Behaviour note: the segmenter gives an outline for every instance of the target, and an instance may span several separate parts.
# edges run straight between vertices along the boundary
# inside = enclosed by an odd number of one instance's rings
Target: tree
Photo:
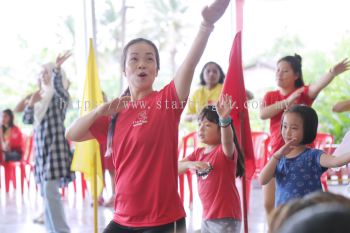
[[[157,42],[161,51],[165,51],[170,54],[169,61],[171,74],[175,73],[177,67],[176,62],[176,55],[178,51],[179,45],[186,40],[185,30],[188,26],[188,19],[184,15],[188,8],[187,4],[185,0],[147,0],[146,5],[150,12],[146,15],[148,16],[146,20],[145,25],[139,34],[147,34],[147,37],[152,40]]]

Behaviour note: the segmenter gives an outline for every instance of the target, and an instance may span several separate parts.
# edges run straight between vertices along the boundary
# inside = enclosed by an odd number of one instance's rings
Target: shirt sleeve
[[[196,161],[196,154],[195,156],[196,152],[196,151],[193,152],[185,158],[188,159],[190,161]]]
[[[162,102],[160,106],[168,108],[172,110],[179,119],[180,117],[182,112],[186,105],[187,100],[182,101],[180,102],[179,98],[178,98],[174,82],[173,80],[161,90],[162,94],[161,100]]]
[[[313,156],[313,157],[315,160],[315,164],[316,164],[318,169],[320,170],[321,174],[329,169],[325,167],[322,167],[320,163],[320,159],[323,154],[325,154],[325,152],[321,150],[317,149],[314,149],[314,152],[316,156]]]
[[[302,98],[303,103],[309,106],[311,106],[313,103],[315,99],[310,98],[308,94],[309,90],[309,86],[304,86],[304,91],[302,96],[303,100]]]
[[[101,146],[107,143],[108,128],[110,120],[109,117],[105,116],[101,116],[103,117],[100,117],[91,125],[89,129],[90,133],[94,136]]]
[[[69,95],[68,91],[64,88],[62,81],[62,71],[59,71],[55,69],[53,71],[53,76],[52,81],[55,92],[61,99],[67,103],[69,100]]]
[[[187,103],[188,108],[187,113],[188,114],[195,114],[197,113],[196,108],[196,103],[198,102],[197,95],[198,91],[196,91],[191,97]]]
[[[264,105],[262,106],[268,106],[272,104],[273,104],[271,96],[272,96],[272,92],[267,92],[264,97],[263,100],[262,104]]]
[[[23,118],[23,123],[26,124],[33,124],[34,120],[34,108],[32,107],[26,106],[24,111]]]

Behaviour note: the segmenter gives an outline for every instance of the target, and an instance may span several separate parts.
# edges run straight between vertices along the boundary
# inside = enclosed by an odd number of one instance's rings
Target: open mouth
[[[141,73],[137,75],[140,77],[146,77],[148,75],[144,72]]]

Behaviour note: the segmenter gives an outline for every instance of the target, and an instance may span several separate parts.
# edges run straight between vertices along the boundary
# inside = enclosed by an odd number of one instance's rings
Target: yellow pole
[[[93,199],[94,217],[94,233],[98,233],[98,214],[97,191],[97,165],[96,167],[97,161],[97,155],[95,152],[93,161],[93,186],[92,184],[93,190]]]

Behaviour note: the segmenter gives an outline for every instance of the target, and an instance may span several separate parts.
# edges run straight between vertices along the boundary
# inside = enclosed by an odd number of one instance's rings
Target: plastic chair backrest
[[[181,140],[180,146],[178,152],[180,156],[181,148],[182,146],[182,154],[181,158],[179,155],[179,160],[181,160],[186,157],[187,153],[187,151],[189,144],[190,140],[192,140],[193,144],[193,150],[194,150],[198,147],[198,143],[197,132],[195,131],[184,136]]]
[[[334,140],[333,136],[327,133],[318,132],[315,139],[313,143],[314,144],[314,148],[322,150],[325,150],[325,153],[326,153],[330,154],[332,145],[334,141]],[[325,149],[326,149],[328,150],[326,151]]]
[[[265,165],[267,163],[268,151],[270,137],[268,133],[264,132],[253,132],[251,133],[252,137],[253,147],[255,160],[256,172],[257,173],[259,173]]]

